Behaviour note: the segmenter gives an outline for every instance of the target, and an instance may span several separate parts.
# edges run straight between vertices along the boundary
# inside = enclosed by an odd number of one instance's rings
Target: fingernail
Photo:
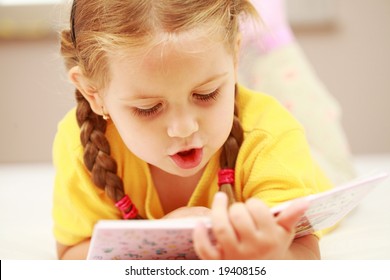
[[[216,193],[214,197],[214,199],[222,199],[226,198],[226,194],[223,192],[220,191]]]
[[[225,193],[221,192],[218,192],[214,195],[213,204],[216,203],[222,203],[227,200],[227,197]]]

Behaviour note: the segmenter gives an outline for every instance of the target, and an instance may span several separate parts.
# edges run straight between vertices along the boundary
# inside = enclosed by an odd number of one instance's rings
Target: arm
[[[86,259],[87,257],[88,251],[90,244],[90,239],[81,242],[75,245],[71,246],[67,246],[57,242],[56,244],[57,246],[57,255],[60,260],[79,260]]]
[[[227,199],[225,195],[218,193],[215,198],[212,209],[213,233],[216,240],[216,244],[212,244],[204,227],[199,225],[194,232],[194,247],[198,255],[203,259],[319,259],[320,255],[317,237],[310,235],[296,239],[294,240],[296,224],[307,208],[307,203],[303,201],[299,203],[294,203],[276,217],[270,212],[267,206],[257,199],[250,199],[245,203],[236,203],[227,209]]]
[[[163,219],[174,219],[179,218],[198,217],[202,217],[209,216],[211,212],[210,208],[200,206],[196,206],[194,207],[181,207],[172,211],[164,216]]]

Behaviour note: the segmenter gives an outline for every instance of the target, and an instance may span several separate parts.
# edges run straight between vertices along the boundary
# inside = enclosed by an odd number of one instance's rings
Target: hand
[[[197,217],[201,217],[210,216],[211,212],[211,210],[210,209],[205,207],[198,206],[196,207],[181,207],[172,211],[163,217],[163,219],[168,218],[166,219],[179,218]]]
[[[227,196],[223,193],[217,193],[214,198],[212,209],[212,231],[216,241],[214,246],[208,235],[206,229],[201,223],[197,226],[194,232],[194,247],[196,252],[201,259],[281,259],[285,258],[295,236],[295,225],[308,207],[307,202],[303,201],[291,205],[276,217],[270,212],[269,208],[258,199],[252,198],[243,203],[235,203],[229,209],[227,206]]]

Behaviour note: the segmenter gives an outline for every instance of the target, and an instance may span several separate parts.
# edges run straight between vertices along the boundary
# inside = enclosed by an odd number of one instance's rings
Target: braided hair
[[[232,177],[234,174],[234,170],[239,150],[243,141],[243,129],[240,122],[238,116],[238,112],[237,105],[235,102],[234,111],[234,115],[232,128],[230,133],[227,139],[222,147],[222,151],[220,157],[220,167],[221,169],[220,174],[225,170],[230,171]],[[230,204],[236,201],[236,197],[234,193],[234,176],[233,179],[228,180],[220,184],[220,191],[226,192]],[[235,87],[235,95],[237,95],[237,84]]]

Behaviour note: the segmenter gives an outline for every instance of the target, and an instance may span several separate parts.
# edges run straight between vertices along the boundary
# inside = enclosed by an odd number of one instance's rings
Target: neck
[[[163,209],[165,214],[166,214],[180,207],[187,206],[188,202],[198,183],[203,173],[203,170],[201,170],[196,174],[192,176],[187,177],[183,177],[171,174],[164,171],[154,166],[149,166],[154,185],[156,190],[159,196],[161,205]]]

